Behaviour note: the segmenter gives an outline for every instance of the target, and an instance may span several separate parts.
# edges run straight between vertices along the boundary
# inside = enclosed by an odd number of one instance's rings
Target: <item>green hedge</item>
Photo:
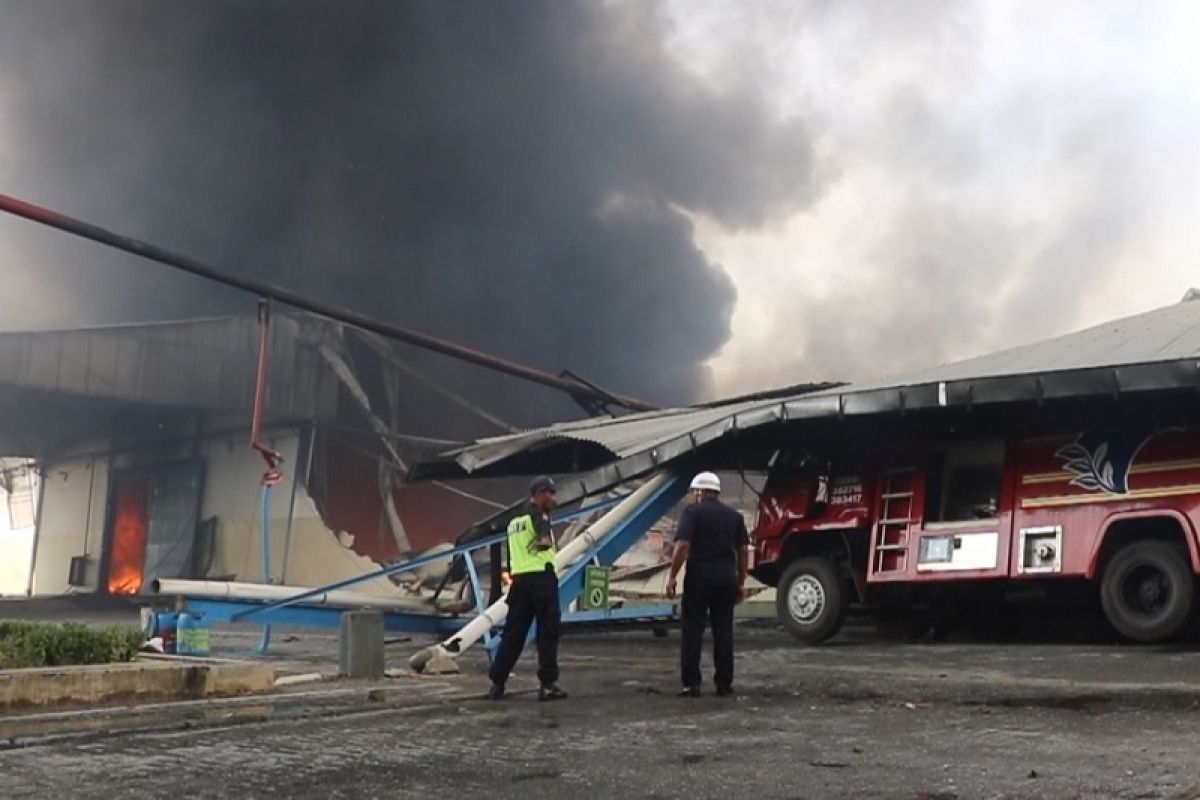
[[[143,644],[143,633],[135,628],[113,627],[102,629],[91,629],[77,623],[40,623],[0,619],[0,668],[34,667],[95,664],[131,661]]]

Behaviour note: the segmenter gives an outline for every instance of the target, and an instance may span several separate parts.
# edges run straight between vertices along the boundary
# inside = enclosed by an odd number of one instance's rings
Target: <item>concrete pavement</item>
[[[1199,798],[1200,649],[1142,648],[1108,644],[892,644],[850,634],[823,648],[801,648],[770,627],[742,626],[738,628],[738,698],[675,699],[677,638],[655,639],[647,632],[593,633],[563,639],[563,681],[573,697],[564,703],[540,704],[533,699],[532,664],[522,661],[510,686],[515,695],[500,704],[479,699],[487,684],[482,653],[467,654],[462,676],[299,686],[290,696],[241,706],[191,708],[191,718],[170,712],[138,734],[25,740],[22,747],[0,751],[0,797],[95,796],[97,785],[131,798],[176,796],[182,790],[195,797],[420,797],[478,794],[499,798],[579,794],[641,798],[1041,797]],[[296,640],[291,659],[310,668],[320,662],[314,643]],[[390,665],[399,666],[423,641],[389,648]]]

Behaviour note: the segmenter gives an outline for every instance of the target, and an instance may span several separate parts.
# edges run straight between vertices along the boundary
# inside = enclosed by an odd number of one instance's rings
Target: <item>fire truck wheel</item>
[[[823,641],[836,634],[844,622],[848,608],[847,583],[841,571],[833,561],[823,557],[809,557],[797,560],[786,568],[777,586],[777,613],[784,627],[799,640],[811,644]]]
[[[1193,575],[1184,555],[1178,548],[1163,542],[1145,541],[1128,545],[1116,553],[1104,570],[1101,585],[1101,601],[1107,619],[1118,632],[1130,639],[1141,642],[1158,642],[1171,638],[1185,626],[1190,616],[1193,600]]]

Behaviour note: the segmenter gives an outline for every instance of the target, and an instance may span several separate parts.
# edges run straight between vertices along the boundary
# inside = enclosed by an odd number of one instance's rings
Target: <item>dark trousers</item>
[[[519,574],[515,576],[507,598],[509,609],[503,630],[499,649],[490,671],[490,677],[493,683],[504,685],[523,650],[532,622],[537,621],[536,639],[538,658],[538,679],[543,684],[556,683],[559,677],[558,650],[561,617],[557,578],[553,572]]]
[[[737,587],[733,585],[721,586],[691,585],[685,580],[681,606],[682,628],[681,661],[681,675],[683,687],[699,687],[702,683],[700,664],[703,637],[706,624],[711,624],[713,639],[713,655],[715,670],[715,682],[718,687],[732,687],[734,667],[733,628],[734,609],[737,597]]]

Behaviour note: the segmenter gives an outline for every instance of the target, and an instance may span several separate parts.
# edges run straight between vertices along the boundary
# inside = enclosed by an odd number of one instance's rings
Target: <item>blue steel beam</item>
[[[449,635],[460,629],[468,617],[441,617],[430,615],[407,613],[384,612],[385,629],[392,632],[427,634],[437,636]],[[263,621],[273,624],[306,627],[339,627],[344,609],[321,606],[292,606],[276,609],[266,614]],[[247,611],[262,608],[262,604],[249,601],[205,599],[188,599],[188,610],[202,614],[207,620],[225,622],[240,622]]]
[[[653,604],[630,606],[564,613],[562,619],[564,624],[615,621],[646,620],[663,620],[674,619],[677,615],[676,605],[669,603]]]
[[[618,525],[591,548],[585,556],[565,570],[559,578],[560,605],[564,609],[582,594],[584,580],[584,571],[587,566],[597,562],[603,566],[611,566],[619,556],[635,544],[686,492],[688,480],[681,474],[675,474],[649,497],[625,520]]]
[[[472,558],[468,557],[464,559],[466,565],[474,596],[476,600],[476,614],[483,613],[487,607],[482,591],[482,588],[477,569]],[[493,641],[494,637],[488,631],[483,638],[483,645],[489,656],[489,662],[492,658],[498,643]]]

